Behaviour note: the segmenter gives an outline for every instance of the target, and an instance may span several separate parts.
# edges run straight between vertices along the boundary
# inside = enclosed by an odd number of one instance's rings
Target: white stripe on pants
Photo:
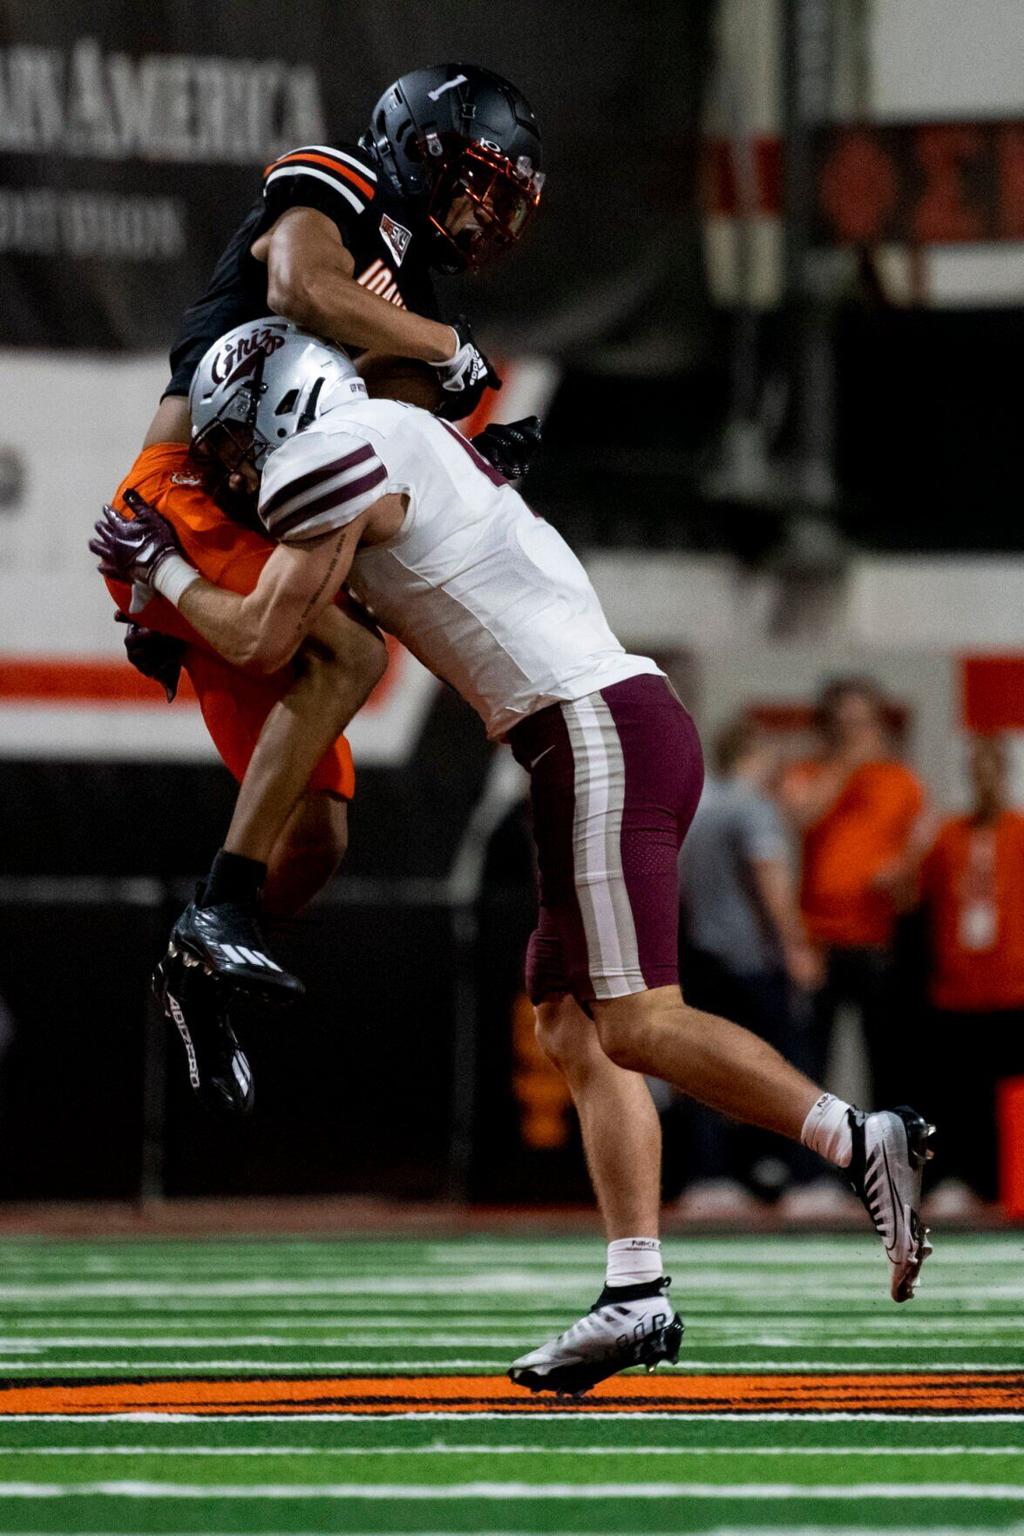
[[[621,837],[625,791],[625,762],[614,718],[599,692],[560,706],[569,732],[574,761],[575,804],[573,826],[574,881],[587,943],[589,973],[598,999],[614,998],[646,990],[639,959],[636,931],[622,864]]]

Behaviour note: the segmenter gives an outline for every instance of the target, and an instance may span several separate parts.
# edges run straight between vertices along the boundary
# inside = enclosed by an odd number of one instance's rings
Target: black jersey
[[[218,261],[205,295],[185,312],[170,358],[172,376],[165,395],[187,395],[196,367],[208,348],[225,332],[267,313],[267,268],[250,255],[253,243],[290,207],[311,207],[332,218],[353,258],[355,280],[384,299],[430,318],[437,318],[438,310],[427,260],[430,239],[422,221],[410,218],[403,199],[379,176],[372,157],[361,148],[312,145],[292,151],[267,166],[263,175],[263,197],[244,219]]]

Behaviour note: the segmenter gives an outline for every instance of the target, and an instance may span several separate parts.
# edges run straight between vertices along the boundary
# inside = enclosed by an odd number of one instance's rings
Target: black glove
[[[526,474],[542,444],[542,428],[538,416],[532,415],[508,424],[492,423],[471,439],[473,445],[507,480],[519,480]]]
[[[134,515],[130,522],[108,505],[104,506],[102,515],[95,525],[94,537],[89,541],[89,550],[98,557],[98,568],[103,575],[124,582],[152,587],[154,575],[169,556],[182,553],[171,524],[133,489],[125,491],[124,500]]]
[[[501,389],[501,381],[489,361],[474,341],[469,324],[465,317],[459,317],[453,327],[459,344],[454,356],[447,362],[434,365],[439,375],[443,393],[442,402],[436,413],[446,420],[458,421],[471,414],[479,403],[486,388]]]
[[[144,676],[156,680],[164,687],[168,704],[173,701],[177,692],[183,655],[187,647],[183,641],[138,624],[127,615],[119,611],[115,615],[116,622],[127,626],[124,641],[127,658],[133,667]]]

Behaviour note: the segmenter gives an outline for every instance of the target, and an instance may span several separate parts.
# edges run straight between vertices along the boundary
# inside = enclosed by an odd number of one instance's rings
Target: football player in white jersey
[[[367,399],[344,353],[271,318],[260,321],[262,341],[231,332],[237,366],[225,381],[207,358],[199,367],[191,395],[195,447],[258,496],[259,517],[278,546],[249,597],[207,583],[181,555],[169,525],[140,498],[129,498],[132,522],[107,509],[91,545],[106,573],[154,586],[230,663],[271,673],[285,665],[344,583],[426,665],[460,692],[528,770],[540,877],[540,913],[526,962],[541,1043],[570,1083],[609,1240],[607,1283],[588,1315],[514,1363],[511,1378],[530,1389],[577,1393],[630,1364],[676,1360],[683,1327],[669,1300],[659,1239],[660,1128],[643,1076],[655,1076],[727,1115],[799,1140],[848,1173],[886,1246],[893,1299],[908,1300],[930,1246],[917,1214],[929,1126],[909,1108],[866,1114],[821,1091],[757,1036],[683,1002],[676,963],[677,852],[699,798],[703,770],[699,742],[690,718],[653,660],[627,655],[610,630],[585,571],[568,547],[452,426],[409,405]],[[240,909],[191,906],[175,926],[172,942],[195,963],[265,990],[294,984],[266,954]],[[272,734],[258,746],[239,800],[248,807],[228,851],[257,874],[290,801],[305,785],[310,765]],[[324,720],[327,741],[347,721]]]

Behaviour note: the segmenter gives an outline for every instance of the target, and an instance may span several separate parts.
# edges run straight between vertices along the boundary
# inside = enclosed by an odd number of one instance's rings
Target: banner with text
[[[470,6],[453,22],[451,9],[362,0],[340,7],[327,0],[228,0],[202,8],[183,0],[127,7],[115,0],[67,0],[54,10],[26,0],[5,0],[0,16],[0,345],[101,349],[166,348],[181,310],[196,298],[233,227],[258,195],[260,167],[291,146],[357,138],[388,81],[418,65],[465,56],[514,77],[532,100],[544,130],[549,176],[545,210],[523,251],[465,293],[448,286],[449,309],[468,304],[491,342],[608,367],[657,372],[686,364],[701,324],[703,290],[695,178],[702,79],[706,66],[708,0],[684,7],[656,0],[642,30],[628,7],[612,0],[587,8],[587,26],[576,25],[571,11],[529,0],[510,15]]]

